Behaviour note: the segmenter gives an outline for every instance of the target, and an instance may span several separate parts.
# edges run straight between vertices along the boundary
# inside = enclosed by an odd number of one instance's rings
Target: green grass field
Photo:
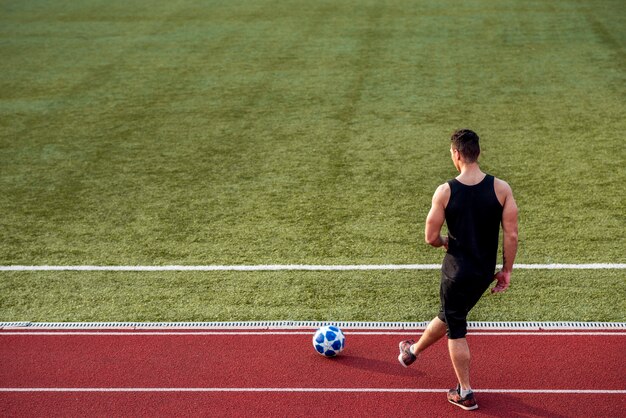
[[[449,157],[449,136],[455,128],[470,127],[481,135],[483,169],[511,183],[520,209],[519,263],[624,263],[626,251],[625,153],[621,141],[626,128],[626,4],[622,1],[399,1],[330,1],[274,0],[234,1],[0,0],[0,265],[335,264],[439,263],[443,254],[423,243],[424,222],[435,187],[456,175]],[[394,321],[431,319],[437,308],[438,272],[65,273],[53,272],[0,272],[0,321],[207,321],[291,319]],[[504,296],[485,298],[473,313],[472,320],[579,320],[626,321],[626,278],[623,270],[591,271],[514,271],[514,285]]]

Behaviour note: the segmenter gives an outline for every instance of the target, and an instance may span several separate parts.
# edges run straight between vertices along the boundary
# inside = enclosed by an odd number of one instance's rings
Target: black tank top
[[[450,198],[445,210],[445,218],[449,233],[449,246],[444,262],[443,271],[447,276],[452,278],[461,276],[491,279],[494,273],[498,249],[499,233],[503,208],[497,198],[494,187],[494,176],[487,175],[480,183],[471,186],[465,185],[455,179],[448,181],[451,191]]]

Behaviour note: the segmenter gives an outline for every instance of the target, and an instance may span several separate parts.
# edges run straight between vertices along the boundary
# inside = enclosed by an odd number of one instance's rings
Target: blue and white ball
[[[345,337],[340,328],[330,325],[319,327],[315,333],[312,340],[315,350],[321,355],[328,357],[333,357],[339,354],[345,348]]]

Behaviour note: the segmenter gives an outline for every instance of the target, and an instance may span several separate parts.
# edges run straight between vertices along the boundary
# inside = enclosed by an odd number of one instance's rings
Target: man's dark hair
[[[479,137],[476,133],[468,129],[459,129],[452,134],[451,141],[452,148],[458,150],[466,163],[471,163],[476,162],[480,153]]]

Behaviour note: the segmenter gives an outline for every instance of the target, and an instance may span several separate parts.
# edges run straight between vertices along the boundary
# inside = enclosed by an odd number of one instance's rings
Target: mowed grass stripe
[[[625,127],[623,85],[624,2],[563,0],[556,9],[550,2],[490,1],[453,2],[303,1],[299,0],[136,2],[89,0],[74,2],[60,1],[14,3],[1,14],[0,149],[0,195],[0,264],[208,264],[268,264],[277,259],[290,263],[327,264],[435,263],[440,253],[416,248],[434,188],[455,174],[447,152],[447,139],[454,128],[470,125],[484,139],[483,167],[512,183],[520,208],[520,263],[622,261],[625,247],[623,186],[626,176],[615,153]]]

